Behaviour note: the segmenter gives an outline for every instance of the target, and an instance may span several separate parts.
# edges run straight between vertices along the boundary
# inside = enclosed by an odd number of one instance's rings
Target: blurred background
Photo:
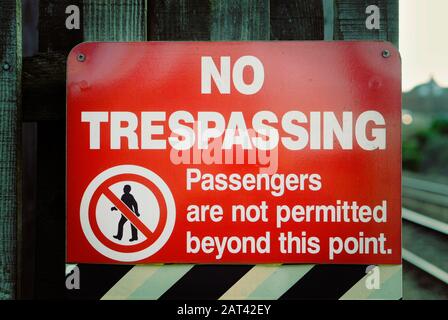
[[[447,24],[448,1],[444,0],[403,0],[399,1],[400,28],[399,43],[403,66],[403,111],[402,115],[403,185],[403,257],[404,271],[403,278],[404,299],[448,299],[448,243],[447,239],[448,229],[448,40],[446,36]]]

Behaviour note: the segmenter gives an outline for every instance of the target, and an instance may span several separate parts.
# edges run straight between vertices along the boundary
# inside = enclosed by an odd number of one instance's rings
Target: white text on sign
[[[369,151],[386,149],[386,136],[385,119],[379,112],[372,110],[366,111],[355,117],[352,112],[343,112],[342,117],[332,112],[311,112],[307,115],[297,109],[284,114],[279,118],[273,111],[262,111],[255,113],[250,122],[252,129],[249,128],[242,112],[232,112],[228,120],[219,112],[198,112],[196,116],[187,111],[177,111],[167,116],[167,112],[142,112],[138,114],[126,111],[118,112],[82,112],[81,121],[89,124],[89,148],[93,150],[102,148],[138,150],[160,150],[167,149],[167,140],[172,148],[176,150],[187,150],[192,148],[196,145],[201,150],[208,149],[213,139],[222,139],[222,149],[226,150],[238,146],[245,150],[257,149],[262,150],[273,150],[280,144],[287,149],[294,151],[306,149],[313,150],[334,150],[336,140],[342,150],[352,150],[355,143],[364,150]],[[110,146],[102,145],[101,125],[108,125]],[[169,133],[169,139],[162,138]]]

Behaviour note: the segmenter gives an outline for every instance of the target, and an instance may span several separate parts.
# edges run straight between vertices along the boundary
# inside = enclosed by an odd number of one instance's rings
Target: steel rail
[[[406,208],[402,208],[402,218],[406,220],[419,225],[446,235],[448,235],[448,224],[432,218],[426,216],[413,211]]]
[[[441,281],[447,285],[448,285],[448,273],[422,258],[415,254],[403,248],[402,251],[402,258],[406,261],[411,264]]]

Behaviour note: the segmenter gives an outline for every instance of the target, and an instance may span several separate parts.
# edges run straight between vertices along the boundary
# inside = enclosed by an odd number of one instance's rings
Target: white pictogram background
[[[123,191],[123,187],[127,185],[131,186],[131,193],[137,202],[140,215],[139,219],[153,232],[156,230],[160,217],[160,208],[156,198],[152,191],[142,184],[132,181],[124,181],[111,185],[109,189],[119,198],[121,198]],[[102,195],[99,199],[96,209],[96,216],[100,230],[110,240],[116,243],[126,245],[134,245],[142,242],[147,238],[140,232],[138,232],[138,240],[133,242],[128,241],[131,237],[131,225],[130,221],[126,222],[123,229],[123,237],[121,241],[114,238],[113,235],[117,235],[118,223],[121,217],[120,211],[111,211],[111,207],[115,206],[106,196]]]

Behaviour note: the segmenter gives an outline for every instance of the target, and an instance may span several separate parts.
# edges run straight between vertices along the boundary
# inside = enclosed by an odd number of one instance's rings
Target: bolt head
[[[391,52],[388,50],[383,50],[382,52],[382,56],[385,58],[389,58],[391,56]]]
[[[86,56],[82,53],[80,53],[79,55],[78,53],[77,60],[80,62],[84,62],[86,60]]]
[[[4,64],[3,62],[2,68],[5,72],[6,71],[10,70],[11,67],[9,63],[5,62]]]

